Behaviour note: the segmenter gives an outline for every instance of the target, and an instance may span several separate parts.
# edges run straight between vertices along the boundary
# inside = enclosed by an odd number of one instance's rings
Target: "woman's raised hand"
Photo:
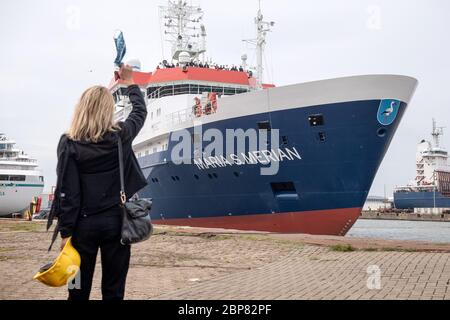
[[[119,71],[120,80],[121,79],[123,84],[128,85],[133,85],[135,84],[133,78],[133,68],[127,65],[122,65]]]

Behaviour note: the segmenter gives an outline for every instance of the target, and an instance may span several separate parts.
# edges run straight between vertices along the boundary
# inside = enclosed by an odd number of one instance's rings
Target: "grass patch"
[[[204,239],[209,240],[214,240],[216,241],[232,239],[231,235],[224,234],[206,233],[198,233],[180,232],[169,230],[158,230],[156,229],[153,234],[153,236],[159,236],[180,237],[195,237]]]
[[[340,244],[336,245],[330,246],[330,250],[336,252],[351,252],[355,251],[355,248],[348,244]]]
[[[221,241],[226,240],[232,239],[232,236],[230,235],[218,234],[206,233],[202,233],[202,234],[195,235],[198,236],[201,238],[209,240]]]
[[[411,248],[393,248],[387,247],[389,248],[383,248],[379,251],[394,252],[418,252],[419,250]]]
[[[12,223],[0,224],[0,231],[3,232],[30,232],[45,231],[45,225],[37,223],[29,222],[20,222],[16,223]]]
[[[247,235],[242,235],[239,237],[245,240],[254,241],[259,241],[266,240],[268,239],[262,236],[258,235],[245,234]]]

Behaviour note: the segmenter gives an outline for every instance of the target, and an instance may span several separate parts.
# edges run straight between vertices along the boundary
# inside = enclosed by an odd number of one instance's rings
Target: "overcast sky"
[[[267,66],[266,81],[274,82],[277,86],[343,76],[378,73],[402,74],[416,77],[421,83],[376,178],[371,194],[383,195],[385,185],[389,195],[394,186],[405,184],[414,178],[416,144],[431,133],[431,118],[436,117],[442,126],[450,126],[450,80],[450,0],[264,0],[263,10],[267,19],[276,21],[274,32],[269,35],[266,54]],[[123,30],[126,37],[129,57],[141,58],[144,71],[153,71],[163,54],[157,6],[164,5],[167,1],[133,0],[122,1],[100,0],[69,1],[63,0],[10,0],[0,2],[0,37],[1,41],[0,78],[0,130],[17,141],[19,147],[38,159],[45,174],[47,191],[55,183],[56,145],[60,136],[68,127],[75,103],[84,89],[95,84],[107,85],[111,78],[115,51],[111,36],[117,28]],[[253,19],[257,9],[257,0],[195,1],[203,6],[208,34],[208,56],[223,64],[239,64],[242,52],[247,51],[251,62],[255,62],[254,53],[240,40],[254,37]],[[450,148],[450,131],[442,143]],[[165,48],[166,59],[170,51]]]

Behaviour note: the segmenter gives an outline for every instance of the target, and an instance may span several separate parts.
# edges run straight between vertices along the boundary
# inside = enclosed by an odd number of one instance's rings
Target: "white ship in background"
[[[31,201],[33,197],[41,195],[44,185],[44,178],[38,168],[38,164],[36,160],[31,158],[21,150],[15,148],[15,141],[8,139],[5,134],[0,133],[0,216],[4,216],[21,211],[27,207]]]
[[[419,143],[416,158],[416,175],[415,182],[407,186],[399,187],[394,191],[394,197],[395,207],[398,209],[446,209],[450,208],[450,165],[448,162],[449,155],[447,151],[441,144],[440,138],[444,133],[443,127],[438,127],[435,120],[433,119],[432,135],[433,142],[427,140],[423,140]],[[440,213],[445,210],[431,210],[435,213]],[[420,211],[426,214],[426,210]]]

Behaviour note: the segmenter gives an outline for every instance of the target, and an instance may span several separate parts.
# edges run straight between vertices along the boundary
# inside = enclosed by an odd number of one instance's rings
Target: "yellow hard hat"
[[[63,249],[55,261],[42,267],[33,279],[37,280],[48,286],[53,287],[61,287],[67,284],[69,280],[73,279],[76,274],[79,270],[81,259],[79,254],[73,246],[72,247],[71,239],[70,237]]]

